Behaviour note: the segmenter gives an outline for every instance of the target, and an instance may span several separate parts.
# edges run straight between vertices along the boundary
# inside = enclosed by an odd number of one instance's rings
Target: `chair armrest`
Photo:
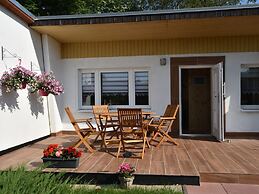
[[[154,118],[160,118],[162,116],[158,115],[152,115],[149,117]]]
[[[92,121],[92,118],[89,118],[85,119],[76,119],[74,123],[83,123]]]
[[[164,120],[173,120],[177,118],[173,117],[162,117],[159,119]]]

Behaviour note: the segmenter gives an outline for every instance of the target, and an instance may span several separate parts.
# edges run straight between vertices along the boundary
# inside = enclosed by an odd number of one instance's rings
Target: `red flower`
[[[52,147],[48,149],[50,153],[53,153],[54,149]]]
[[[49,152],[47,150],[44,150],[43,154],[44,152],[44,157],[48,157],[49,156]]]
[[[77,158],[81,157],[82,153],[82,151],[78,151],[76,155],[76,159]]]
[[[58,144],[51,144],[47,147],[49,148],[53,148],[54,149],[58,148]]]

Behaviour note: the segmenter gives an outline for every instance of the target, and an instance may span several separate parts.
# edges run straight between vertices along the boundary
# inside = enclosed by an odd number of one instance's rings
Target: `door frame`
[[[181,101],[182,82],[181,77],[182,69],[210,69],[211,72],[212,68],[217,64],[209,64],[207,65],[179,65],[179,72],[178,70],[179,76],[179,95],[179,135],[181,136],[198,137],[207,137],[212,136],[212,129],[210,134],[184,134],[182,131],[182,99]],[[212,76],[210,76],[210,79],[212,79]],[[211,115],[211,119],[212,117],[214,115]],[[213,100],[212,98],[211,100]]]
[[[223,79],[225,82],[225,71],[224,73],[225,67],[225,56],[223,55],[209,55],[211,54],[199,55],[201,54],[195,55],[190,55],[174,56],[170,57],[170,88],[171,100],[171,104],[179,104],[179,66],[182,65],[205,65],[210,64],[214,65],[219,63],[223,63]],[[172,127],[172,131],[174,134],[179,136],[179,113],[177,114],[177,118],[175,121],[173,126]],[[226,122],[227,124],[226,117],[226,112],[224,115],[224,127],[223,125],[224,131],[224,136],[226,133]]]

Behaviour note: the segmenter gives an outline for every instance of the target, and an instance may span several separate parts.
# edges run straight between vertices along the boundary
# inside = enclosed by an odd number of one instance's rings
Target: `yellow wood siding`
[[[79,58],[102,57],[127,56],[154,55],[181,54],[189,54],[208,53],[231,52],[254,52],[259,51],[259,36],[239,36],[237,37],[225,37],[191,38],[155,40],[131,40],[113,41],[97,42],[75,43],[63,43],[61,47],[62,54],[62,58]]]

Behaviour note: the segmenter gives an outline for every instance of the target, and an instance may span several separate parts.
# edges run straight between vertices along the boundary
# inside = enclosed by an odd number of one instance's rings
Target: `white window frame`
[[[101,105],[101,73],[112,72],[127,72],[128,74],[128,84],[129,92],[128,90],[129,100],[129,105],[112,105],[108,107],[112,110],[119,108],[136,107],[144,109],[151,109],[150,103],[151,101],[151,76],[150,69],[146,68],[135,68],[131,69],[127,68],[123,68],[117,69],[118,68],[114,69],[78,69],[78,88],[79,86],[78,93],[78,107],[79,111],[90,110],[92,110],[92,106],[83,106],[82,103],[82,84],[81,80],[82,76],[82,73],[94,73],[95,77],[95,104],[97,105]],[[148,100],[149,104],[147,105],[135,105],[135,72],[142,72],[144,71],[148,72],[148,92],[149,98]]]
[[[242,93],[241,88],[241,81],[242,77],[241,75],[243,66],[245,66],[249,68],[250,67],[254,67],[259,68],[259,64],[241,64],[240,67],[240,80],[239,80],[240,82],[239,86],[240,94],[240,98],[239,96],[241,111],[259,111],[259,104],[257,105],[242,105],[241,102]]]

